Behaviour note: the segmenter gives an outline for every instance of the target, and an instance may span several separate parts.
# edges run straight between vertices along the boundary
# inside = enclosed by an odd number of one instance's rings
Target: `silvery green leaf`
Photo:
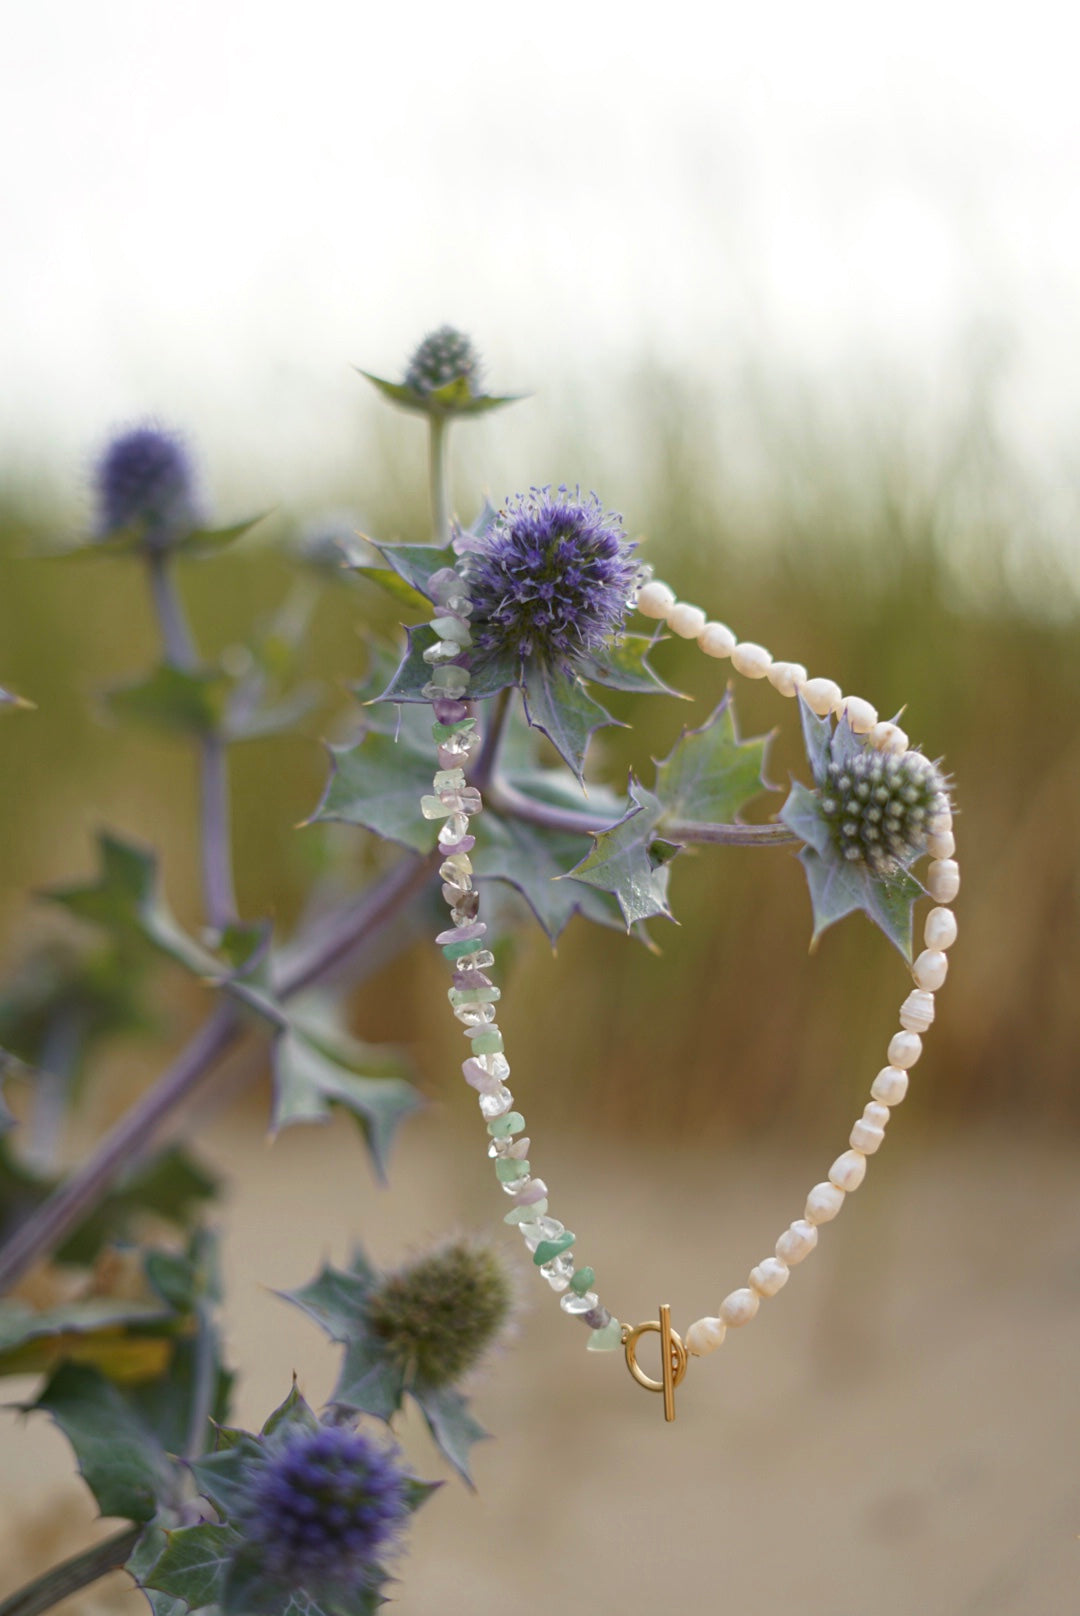
[[[525,707],[528,721],[545,734],[579,780],[583,780],[584,761],[591,735],[598,729],[618,722],[589,693],[577,677],[533,659],[524,665],[524,685]]]
[[[912,957],[913,903],[924,893],[920,884],[904,870],[887,879],[874,875],[858,860],[847,861],[831,844],[825,853],[819,853],[809,846],[800,851],[799,858],[805,869],[810,890],[814,922],[813,938],[815,942],[824,930],[850,913],[861,909],[874,921],[909,963]]]
[[[220,1606],[228,1567],[242,1542],[240,1535],[231,1526],[204,1523],[165,1532],[166,1545],[160,1557],[150,1569],[143,1572],[143,1585],[182,1600],[192,1613],[208,1606]]]
[[[435,846],[438,824],[424,818],[419,807],[422,794],[431,793],[435,762],[431,756],[424,758],[416,750],[379,733],[368,733],[356,744],[331,749],[332,771],[322,800],[310,822],[337,821],[360,826],[416,852],[427,853]]]
[[[156,854],[103,831],[98,838],[100,873],[96,880],[80,885],[48,889],[43,895],[81,918],[123,935],[138,935],[201,977],[213,976],[218,968],[215,958],[188,937],[174,920],[161,894]]]
[[[790,793],[779,815],[781,822],[805,843],[821,855],[826,855],[832,847],[832,835],[828,824],[822,814],[819,797],[800,782],[793,781]]]
[[[522,894],[553,944],[576,911],[603,925],[619,926],[618,912],[606,893],[590,889],[582,883],[559,880],[578,864],[589,838],[527,823],[527,821],[486,811],[477,824],[477,847],[472,856],[477,880],[503,880]]]
[[[640,694],[645,693],[681,695],[659,677],[648,662],[648,654],[654,643],[652,637],[628,633],[620,636],[594,655],[582,659],[580,670],[583,677],[612,689]]]
[[[667,898],[669,849],[653,852],[657,828],[664,813],[660,800],[631,777],[629,788],[630,807],[621,821],[596,838],[592,852],[570,872],[570,878],[611,893],[616,897],[628,931],[635,922],[661,915],[672,918]]]
[[[742,741],[737,730],[733,705],[726,697],[704,724],[695,729],[684,729],[669,756],[657,765],[655,792],[663,807],[664,818],[712,824],[726,824],[738,821],[743,808],[765,789],[763,773],[769,737],[765,736]]]
[[[162,1499],[176,1499],[179,1475],[152,1431],[135,1414],[117,1387],[96,1370],[80,1365],[67,1364],[54,1375],[33,1406],[50,1413],[74,1447],[80,1472],[95,1496],[103,1515],[147,1522],[153,1518]]]
[[[453,1387],[443,1387],[436,1390],[417,1386],[412,1392],[424,1416],[433,1437],[440,1449],[470,1487],[474,1485],[469,1467],[470,1450],[475,1443],[489,1438],[490,1434],[471,1416],[466,1398]]]
[[[403,1070],[401,1059],[384,1049],[372,1049],[340,1036],[332,1046],[323,1034],[295,1025],[279,1034],[273,1044],[274,1098],[271,1132],[296,1123],[326,1121],[335,1106],[354,1115],[365,1138],[377,1175],[384,1179],[388,1151],[399,1124],[423,1103],[418,1091],[398,1074]]]
[[[372,383],[390,402],[414,412],[431,416],[467,415],[484,413],[519,400],[528,395],[507,395],[499,396],[473,392],[467,377],[459,377],[441,387],[424,392],[403,383],[393,382],[360,369],[359,373]]]
[[[827,766],[831,758],[832,723],[828,716],[820,717],[809,707],[801,693],[797,696],[804,741],[813,779],[820,784],[824,779]]]

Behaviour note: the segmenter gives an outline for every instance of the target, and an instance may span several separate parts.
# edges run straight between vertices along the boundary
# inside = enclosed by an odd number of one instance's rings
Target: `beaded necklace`
[[[715,1316],[699,1317],[681,1336],[672,1329],[668,1304],[661,1305],[658,1318],[630,1327],[615,1318],[594,1290],[595,1273],[575,1256],[576,1236],[549,1213],[549,1187],[532,1172],[524,1121],[505,1082],[511,1072],[495,1013],[501,994],[488,973],[495,960],[483,943],[487,928],[479,916],[479,895],[473,883],[471,817],[482,810],[480,791],[467,785],[464,767],[480,740],[468,701],[471,604],[461,575],[451,567],[432,575],[428,587],[440,613],[430,622],[439,642],[424,653],[433,670],[423,695],[432,701],[439,769],[420,805],[425,818],[444,821],[438,833],[442,887],[452,924],[435,938],[454,970],[448,999],[472,1046],[462,1074],[478,1094],[498,1181],[512,1203],[504,1221],[517,1226],[542,1278],[560,1297],[561,1308],[589,1327],[588,1351],[623,1350],[630,1374],[641,1387],[663,1395],[665,1419],[675,1418],[674,1392],[686,1374],[689,1358],[706,1356],[720,1348],[728,1330],[746,1325],[788,1281],[791,1270],[816,1247],[819,1227],[831,1221],[865,1177],[868,1159],[880,1148],[891,1112],[906,1096],[910,1071],[922,1054],[922,1037],[934,1020],[936,990],[944,984],[958,925],[950,907],[959,890],[952,812],[946,795],[937,797],[927,826],[926,849],[932,860],[922,881],[935,904],[923,922],[925,947],[911,967],[914,986],[899,1008],[900,1027],[887,1045],[887,1062],[871,1083],[870,1099],[850,1133],[848,1146],[807,1196],[803,1214],[780,1234],[773,1253],[752,1267],[745,1283],[724,1297]],[[763,646],[739,639],[724,623],[708,621],[702,609],[678,600],[668,585],[652,579],[639,590],[636,611],[697,644],[709,658],[729,659],[736,672],[747,679],[767,679],[782,697],[800,697],[818,717],[846,718],[852,732],[885,758],[910,756],[908,735],[894,722],[882,721],[868,700],[844,694],[832,679],[809,676],[801,664],[775,660]],[[660,1333],[661,1380],[646,1375],[637,1361],[637,1343],[645,1333]]]

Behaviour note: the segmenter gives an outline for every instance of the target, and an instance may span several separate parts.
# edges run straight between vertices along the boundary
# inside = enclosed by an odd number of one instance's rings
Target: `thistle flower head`
[[[445,325],[425,336],[411,357],[404,379],[404,385],[423,395],[427,395],[457,380],[465,379],[473,392],[479,375],[480,362],[477,352],[468,336],[449,325]]]
[[[174,434],[153,426],[144,426],[121,433],[110,442],[96,464],[97,536],[104,539],[129,529],[138,530],[144,543],[153,548],[166,548],[198,525],[195,471],[184,442]]]
[[[821,810],[828,824],[834,843],[846,860],[863,863],[876,875],[906,866],[924,850],[931,816],[944,802],[945,782],[935,765],[920,752],[908,751],[898,756],[887,756],[867,748],[842,761],[829,761],[819,783]]]
[[[378,1583],[384,1575],[378,1558],[392,1548],[409,1508],[406,1478],[395,1450],[344,1426],[322,1425],[312,1429],[293,1425],[280,1441],[267,1443],[265,1458],[252,1475],[242,1521],[244,1540],[257,1551],[265,1574],[310,1593],[323,1586],[354,1593]]]
[[[473,1368],[509,1321],[513,1300],[510,1279],[498,1255],[487,1245],[460,1238],[383,1277],[366,1299],[368,1330],[382,1341],[387,1355],[414,1380],[433,1389],[454,1382]]]
[[[554,667],[569,670],[583,657],[596,652],[621,629],[629,600],[638,581],[639,567],[634,557],[635,545],[627,539],[619,516],[605,512],[596,495],[544,487],[512,498],[466,554],[467,589],[474,606],[472,628],[475,651],[479,658],[511,650],[523,660],[534,657]]]

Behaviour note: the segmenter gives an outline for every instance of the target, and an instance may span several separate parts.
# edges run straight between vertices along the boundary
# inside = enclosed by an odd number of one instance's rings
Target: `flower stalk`
[[[0,1604],[0,1616],[40,1616],[58,1603],[125,1565],[144,1529],[139,1525],[125,1527],[104,1540],[56,1565],[27,1583]]]

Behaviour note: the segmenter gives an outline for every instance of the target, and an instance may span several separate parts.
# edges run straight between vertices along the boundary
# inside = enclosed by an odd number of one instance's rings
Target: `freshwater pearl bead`
[[[927,823],[927,829],[929,834],[941,834],[952,831],[954,822],[951,809],[947,804],[931,815]]]
[[[753,642],[739,642],[731,653],[731,659],[736,671],[748,678],[757,679],[765,677],[772,662],[772,657],[766,648]]]
[[[932,993],[920,990],[914,990],[907,997],[901,1006],[899,1015],[902,1026],[909,1032],[920,1033],[926,1032],[933,1023],[935,1011],[934,998]]]
[[[818,677],[807,680],[802,687],[801,695],[814,713],[821,717],[828,715],[843,696],[838,684],[830,679]]]
[[[668,585],[658,580],[652,580],[643,586],[638,596],[636,608],[642,615],[656,619],[664,619],[677,600],[675,594]]]
[[[684,1338],[686,1347],[689,1353],[695,1356],[704,1356],[718,1349],[723,1344],[727,1328],[720,1318],[705,1317],[694,1322],[688,1329]]]
[[[702,634],[706,623],[706,615],[700,608],[680,601],[671,608],[667,615],[668,625],[673,632],[684,639],[695,640]]]
[[[749,1285],[761,1296],[767,1298],[775,1295],[787,1282],[790,1276],[790,1270],[785,1262],[775,1257],[771,1257],[763,1260],[752,1269],[749,1276]]]
[[[707,623],[698,638],[698,645],[705,654],[714,658],[725,658],[730,656],[737,642],[737,637],[725,624],[715,621]]]
[[[884,1141],[885,1133],[884,1128],[861,1119],[853,1125],[849,1138],[849,1143],[853,1150],[860,1152],[865,1156],[875,1153]]]
[[[951,903],[957,896],[960,886],[960,873],[958,864],[952,858],[932,861],[926,873],[926,888],[936,902],[944,904]]]
[[[874,725],[869,733],[868,740],[872,747],[889,755],[899,755],[909,749],[909,738],[906,732],[892,721],[881,721]]]
[[[933,908],[927,915],[924,927],[924,939],[928,948],[936,950],[947,950],[955,942],[958,930],[956,917],[952,911],[946,908]]]
[[[777,1257],[790,1267],[800,1263],[817,1246],[818,1234],[816,1226],[806,1220],[800,1219],[795,1221],[781,1234],[776,1243],[775,1250]]]
[[[857,734],[869,734],[878,722],[878,712],[869,702],[858,696],[844,696],[841,706],[841,715],[846,715],[852,731]]]
[[[884,1129],[890,1117],[890,1111],[887,1105],[871,1101],[864,1108],[861,1120],[872,1126]]]
[[[805,1220],[809,1223],[819,1225],[834,1219],[843,1205],[844,1191],[832,1182],[823,1182],[814,1186],[808,1195],[804,1211]]]
[[[916,1032],[903,1031],[895,1034],[891,1040],[887,1051],[890,1065],[908,1069],[917,1062],[922,1052],[922,1039]]]
[[[725,1297],[718,1310],[718,1315],[722,1323],[731,1328],[742,1326],[754,1318],[760,1306],[760,1297],[756,1291],[748,1286],[734,1290]]]
[[[829,1170],[828,1176],[831,1183],[844,1192],[849,1193],[858,1188],[865,1177],[867,1164],[865,1155],[857,1149],[849,1149],[838,1157]]]
[[[955,837],[951,831],[930,833],[927,838],[927,850],[933,858],[944,860],[951,859],[955,853],[956,847]]]
[[[887,1066],[878,1073],[871,1087],[871,1094],[887,1108],[900,1104],[906,1096],[909,1085],[908,1071]]]
[[[948,959],[944,952],[927,949],[918,955],[912,967],[913,977],[918,987],[932,992],[941,988],[945,981],[948,970]]]
[[[793,697],[806,681],[808,677],[806,668],[800,664],[782,661],[774,661],[769,667],[766,675],[769,681],[780,694],[786,697]]]

